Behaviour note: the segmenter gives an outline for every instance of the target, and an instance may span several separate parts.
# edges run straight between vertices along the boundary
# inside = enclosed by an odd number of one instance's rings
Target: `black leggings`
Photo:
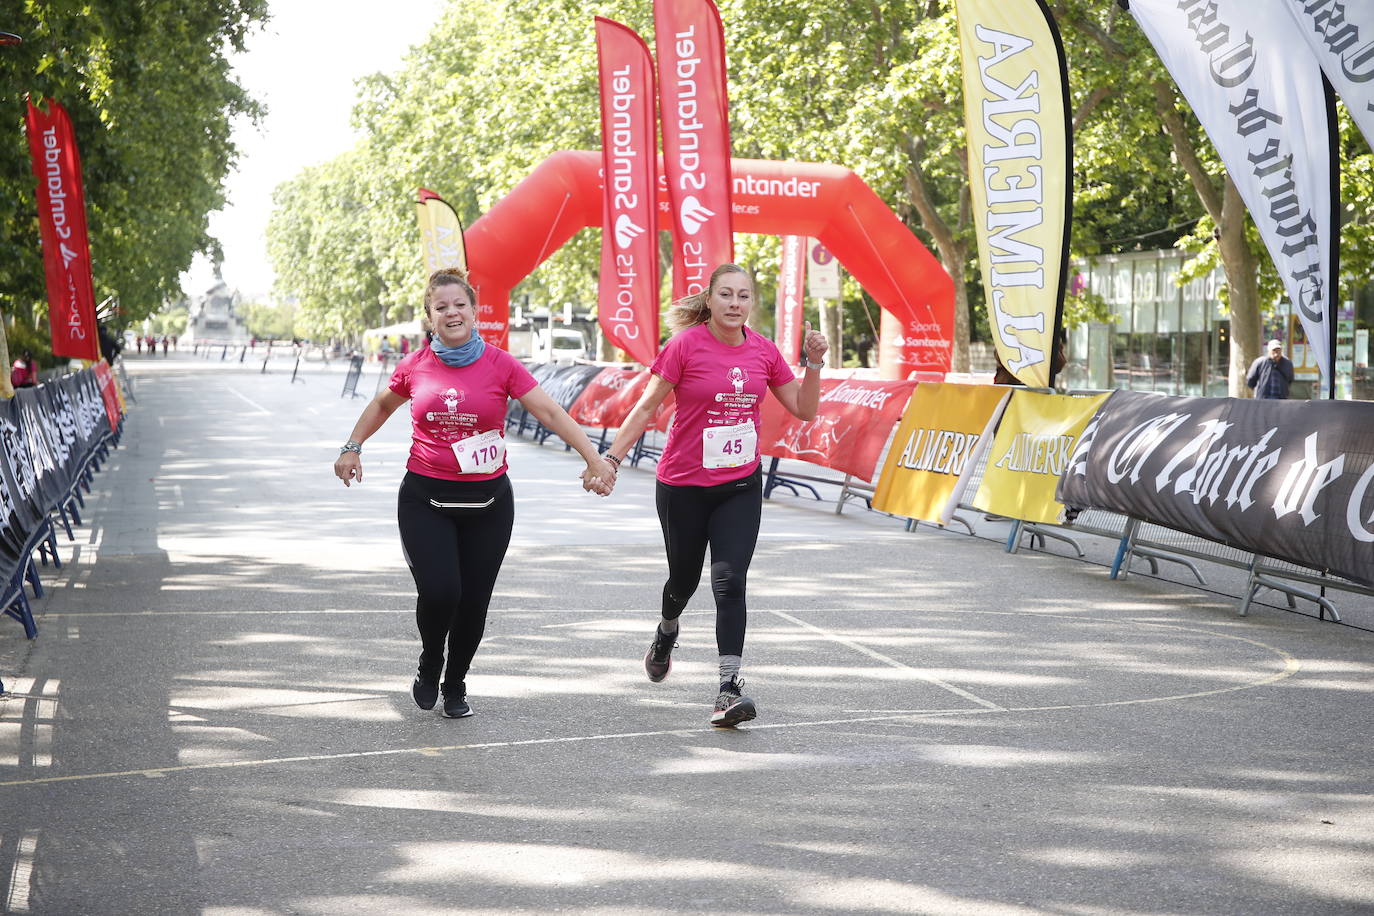
[[[747,617],[745,596],[747,575],[760,528],[762,495],[761,472],[757,468],[754,473],[737,481],[709,487],[673,486],[657,482],[656,503],[664,537],[670,574],[662,593],[662,614],[665,619],[677,619],[698,586],[708,543],[711,551],[711,586],[717,609],[716,632],[718,652],[722,655],[742,655]]]
[[[456,688],[465,677],[482,638],[490,598],[511,537],[514,517],[513,493],[507,476],[485,481],[449,481],[407,472],[399,489],[398,520],[404,553],[417,589],[416,620],[422,642],[421,673],[436,678],[443,667],[446,643],[448,663],[444,676],[445,688]]]

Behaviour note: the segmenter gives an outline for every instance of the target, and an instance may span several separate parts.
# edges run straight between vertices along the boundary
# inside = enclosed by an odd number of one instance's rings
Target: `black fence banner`
[[[571,365],[559,367],[558,371],[540,384],[549,396],[567,411],[596,376],[600,374],[602,367],[593,365]]]
[[[20,425],[29,449],[41,494],[46,505],[55,505],[65,494],[71,482],[65,468],[60,465],[46,426],[46,417],[39,392],[42,388],[18,389],[14,400],[19,407]]]
[[[1070,507],[1107,509],[1246,550],[1333,573],[1374,586],[1374,403],[1345,401],[1297,401],[1172,397],[1140,392],[1115,391],[1087,426],[1059,483],[1056,499]]]

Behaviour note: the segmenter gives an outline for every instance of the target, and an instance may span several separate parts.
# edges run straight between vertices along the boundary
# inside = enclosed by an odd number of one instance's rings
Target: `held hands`
[[[822,362],[828,350],[828,343],[821,332],[812,329],[811,323],[806,321],[802,345],[803,351],[810,362],[818,363]]]
[[[616,477],[616,470],[604,457],[599,456],[593,461],[588,461],[587,467],[580,475],[584,490],[595,493],[603,497],[610,495],[613,489]]]
[[[340,455],[334,464],[334,472],[337,477],[342,480],[346,487],[351,485],[350,481],[355,480],[361,484],[363,477],[360,454],[350,451],[344,451]]]

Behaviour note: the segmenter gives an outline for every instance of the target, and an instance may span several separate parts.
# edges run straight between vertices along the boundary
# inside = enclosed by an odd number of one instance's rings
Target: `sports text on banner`
[[[1062,507],[1053,499],[1058,481],[1084,428],[1108,395],[1081,397],[1014,390],[999,424],[986,464],[981,483],[971,504],[976,508],[1002,516],[1034,522],[1053,523],[1060,521]]]
[[[97,361],[100,357],[96,322],[92,273],[80,161],[70,119],[60,104],[49,98],[47,113],[28,102],[26,122],[32,166],[37,182],[37,196],[52,340],[53,355]]]
[[[999,386],[922,383],[916,387],[896,432],[875,489],[873,508],[892,514],[947,524],[969,473],[976,467],[976,460],[1001,411],[1008,389]]]
[[[1052,385],[1051,354],[1063,300],[1072,196],[1071,178],[1072,160],[1066,68],[1061,40],[1049,10],[1038,0],[956,0],[961,48],[969,172],[977,240],[995,347],[1003,365],[1028,386],[1045,387]]]
[[[1317,60],[1304,40],[1295,40],[1293,18],[1283,2],[1253,3],[1246,0],[1130,0],[1130,10],[1205,128],[1252,216],[1302,324],[1329,390],[1334,390],[1333,364],[1339,216],[1334,105]]]
[[[673,223],[673,299],[678,299],[704,290],[716,265],[733,261],[731,155],[723,26],[713,0],[654,0],[655,40],[659,72],[658,80],[664,161]]]
[[[597,319],[606,338],[641,364],[650,365],[659,349],[659,262],[657,220],[657,143],[653,63],[647,46],[636,32],[614,21],[597,17],[596,26],[600,84],[603,194],[603,224]]]

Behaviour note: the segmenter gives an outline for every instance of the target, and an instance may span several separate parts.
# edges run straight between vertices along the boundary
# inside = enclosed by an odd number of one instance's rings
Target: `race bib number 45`
[[[720,427],[709,427],[703,431],[703,467],[709,469],[741,467],[755,461],[757,446],[757,433],[752,421],[736,425]]]
[[[492,430],[462,439],[451,446],[458,462],[460,472],[466,474],[488,474],[497,471],[504,464],[506,450],[502,430]]]

